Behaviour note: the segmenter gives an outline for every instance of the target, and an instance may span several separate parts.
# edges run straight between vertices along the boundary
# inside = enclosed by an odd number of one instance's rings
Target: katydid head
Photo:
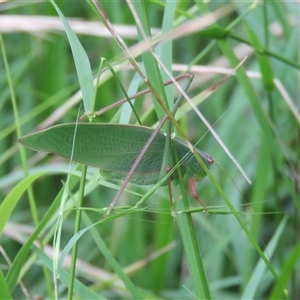
[[[188,177],[192,177],[193,178],[197,181],[200,181],[207,175],[205,171],[194,155],[193,155],[190,160],[187,166],[186,173]],[[213,158],[207,153],[199,150],[197,149],[195,149],[202,159],[208,169],[214,162]]]

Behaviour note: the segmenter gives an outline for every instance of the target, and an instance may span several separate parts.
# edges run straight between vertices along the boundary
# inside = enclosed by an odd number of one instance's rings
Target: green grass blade
[[[2,272],[2,270],[0,270],[0,284],[1,288],[0,293],[0,299],[12,300],[13,299],[11,293],[4,276]]]
[[[255,295],[259,286],[260,282],[263,280],[266,270],[266,265],[262,259],[260,259],[252,272],[251,276],[245,289],[241,297],[241,299],[256,299]],[[271,258],[276,250],[278,246],[280,238],[285,228],[288,218],[289,217],[285,216],[276,230],[272,238],[269,242],[264,252],[267,257],[271,260]]]
[[[108,263],[118,276],[121,279],[128,290],[134,298],[135,299],[143,299],[143,298],[140,293],[136,288],[135,286],[129,278],[124,272],[122,268],[118,262],[113,256],[110,250],[105,243],[100,234],[94,227],[90,227],[91,234],[98,247]],[[86,223],[90,226],[91,226],[91,222],[87,217],[83,215],[83,218]]]
[[[43,218],[40,222],[36,229],[31,235],[18,253],[13,262],[6,276],[6,280],[9,287],[11,291],[13,291],[20,275],[20,272],[23,265],[33,243],[38,237],[41,232],[45,227],[53,216],[57,213],[63,193],[63,188],[47,211]],[[70,188],[74,187],[74,186],[78,181],[78,177],[73,175],[70,181]],[[35,174],[23,180],[20,184],[22,184],[25,180],[25,183],[32,178],[36,178],[40,177],[40,173]],[[10,197],[15,196],[10,193]]]
[[[70,267],[70,274],[68,290],[68,299],[72,299],[73,292],[74,288],[74,283],[76,268],[76,264],[78,247],[78,243],[75,243],[75,244],[72,250],[71,264]],[[82,170],[80,184],[78,196],[78,207],[81,207],[83,202],[85,186],[86,181],[87,167],[86,165],[82,165]],[[74,227],[74,234],[76,235],[80,229],[82,211],[77,209],[76,213],[76,217]],[[68,176],[67,185],[69,182],[69,178]],[[67,175],[70,176],[70,174]],[[59,244],[58,247],[60,246]]]
[[[260,256],[263,260],[273,276],[277,282],[281,285],[282,291],[284,294],[286,290],[286,289],[280,281],[280,279],[275,270],[273,266],[269,260],[265,255],[258,244],[255,238],[249,230],[237,211],[236,210],[224,191],[222,189],[207,167],[206,167],[204,163],[203,164],[203,168],[214,185],[218,191],[220,195],[224,200],[226,204],[229,208],[241,227]]]
[[[262,108],[259,98],[243,68],[236,69],[236,74],[237,78],[243,89],[252,107],[254,113],[260,126],[264,136],[268,142],[271,146],[272,152],[273,157],[278,161],[278,163],[282,164],[282,156],[279,150],[277,142],[274,138],[274,136],[269,124],[268,120]],[[236,66],[239,62],[234,53],[231,47],[227,41],[223,40],[224,41],[219,41],[219,45],[221,49],[229,60],[232,66]]]
[[[294,273],[297,267],[297,264],[299,264],[300,256],[300,242],[298,242],[293,248],[292,250],[287,258],[285,258],[284,264],[282,270],[280,274],[281,282],[287,286],[290,281],[290,280]],[[284,296],[282,290],[281,286],[277,283],[276,283],[273,288],[271,293],[270,294],[269,299],[280,299]]]
[[[274,84],[274,78],[272,69],[271,64],[268,57],[264,54],[263,53],[263,49],[257,37],[254,32],[251,28],[247,23],[245,23],[249,38],[252,45],[255,50],[255,52],[258,62],[260,66],[260,70],[262,75],[262,81],[267,91],[270,92],[274,89],[275,85]]]
[[[195,291],[195,295],[197,299],[211,299],[210,291],[203,262],[201,255],[199,244],[196,237],[196,233],[191,214],[180,214],[176,217],[178,224],[185,251],[185,253],[188,264],[189,271],[193,282],[193,286]],[[188,202],[185,188],[181,170],[182,169],[178,168],[178,173],[180,188],[182,195],[182,201],[176,203],[176,210],[189,209],[189,204]],[[174,145],[172,145],[173,151],[175,158],[175,160],[178,164],[178,158],[174,149]]]
[[[143,62],[148,79],[155,90],[159,98],[167,105],[166,95],[162,79],[159,68],[157,62],[150,51],[149,51],[142,54]],[[139,35],[139,40],[142,41],[151,35],[150,28],[147,15],[147,9],[145,5],[142,1],[135,1],[131,4],[133,4],[136,11],[137,15],[140,19],[142,27],[142,29],[138,27]],[[154,106],[159,120],[162,120],[165,114],[164,112],[155,99],[154,102]]]
[[[155,283],[153,288],[156,293],[160,292],[166,284],[167,280],[167,270],[168,260],[171,256],[169,253],[155,260],[152,264],[152,273],[151,271],[152,278],[151,282]],[[173,25],[177,3],[178,2],[168,1],[164,4],[166,5],[164,11],[162,29],[162,33],[170,32],[173,28]],[[166,245],[166,244],[171,243],[172,239],[174,236],[174,226],[165,226],[157,230],[158,234],[155,237],[154,245],[156,250],[160,249]],[[173,51],[173,41],[170,39],[164,43],[157,49],[161,54],[161,59],[164,65],[171,74],[172,72],[172,65],[173,59],[172,55]],[[173,92],[174,88],[172,84],[168,86],[164,87],[168,104],[168,107],[172,108],[174,104],[173,96]],[[163,223],[169,222],[172,217],[169,215],[163,214],[159,214],[158,224]],[[161,176],[166,174],[166,167],[165,165],[167,160],[165,151],[161,172]],[[165,209],[169,210],[169,203],[167,202],[161,201],[160,205],[160,209]],[[162,80],[165,81],[169,80],[169,78],[165,72],[161,69],[162,75]],[[166,144],[170,144],[168,139]],[[167,134],[171,134],[170,133],[167,129]],[[160,225],[156,225],[157,227],[161,227]]]
[[[89,288],[84,284],[79,281],[79,280],[75,279],[74,282],[74,293],[81,299],[106,299],[101,296],[93,291],[93,290]],[[32,245],[33,250],[34,254],[35,252],[39,258],[46,267],[52,272],[53,272],[53,268],[52,261],[44,252],[39,249],[34,245]],[[66,270],[62,269],[61,268],[59,276],[59,279],[63,284],[67,286],[68,284],[70,275],[69,274]]]
[[[197,239],[195,233],[195,228],[192,221],[191,214],[179,214],[176,218],[180,232],[185,251],[185,255],[188,263],[188,266],[191,278],[193,282],[193,286],[195,291],[195,295],[197,299],[211,299],[209,286],[200,250],[199,248],[200,244]],[[175,206],[176,210],[182,210],[187,208],[181,203],[183,202],[178,202]],[[183,194],[183,199],[186,198]]]
[[[45,175],[45,172],[41,172],[29,176],[24,179],[13,188],[3,201],[0,206],[0,235],[1,237],[2,233],[4,227],[12,213],[15,207],[23,194],[33,182],[42,176]]]
[[[54,1],[50,0],[55,8],[63,23],[66,31],[72,51],[74,61],[76,68],[78,78],[81,89],[84,105],[85,112],[94,112],[94,93],[93,78],[89,60],[83,47],[64,16]]]

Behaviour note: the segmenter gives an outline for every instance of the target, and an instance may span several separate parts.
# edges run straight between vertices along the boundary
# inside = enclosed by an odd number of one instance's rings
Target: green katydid
[[[38,132],[21,137],[19,141],[21,144],[33,150],[53,153],[93,167],[99,168],[102,176],[106,178],[119,179],[124,179],[146,143],[154,131],[152,128],[142,126],[104,123],[71,123],[54,126]],[[160,131],[150,145],[131,177],[130,182],[140,185],[156,184],[160,179],[159,177],[162,165],[165,145],[167,137]],[[190,151],[183,140],[175,137],[173,141],[179,161],[182,161],[182,173],[198,181],[204,178],[206,174],[202,167]],[[195,149],[208,167],[214,162],[210,155],[202,151]],[[174,166],[174,162],[170,150],[167,156],[168,166]],[[175,172],[170,176],[170,180],[176,179],[176,174]],[[75,133],[75,141],[73,147],[73,139]],[[196,196],[194,191],[192,196]]]
[[[93,167],[99,168],[102,176],[106,178],[117,179],[124,179],[136,184],[143,185],[155,184],[159,182],[161,178],[163,162],[165,159],[168,172],[175,165],[170,146],[165,155],[165,145],[169,141],[165,134],[158,131],[167,119],[166,116],[156,130],[142,126],[120,124],[100,123],[73,123],[57,125],[41,131],[21,137],[18,141],[25,146],[33,150],[53,153]],[[193,179],[199,181],[205,177],[206,173],[196,158],[192,153],[184,141],[175,137],[172,141],[175,148],[178,159],[181,163],[182,173],[190,178],[190,191],[193,196],[204,208],[207,212],[205,205],[201,202],[196,193]],[[210,155],[195,148],[195,152],[200,156],[207,167],[213,164],[213,160]],[[176,182],[176,172],[172,172],[168,180],[162,184],[165,185],[173,180]],[[176,111],[182,97],[179,97],[172,111]],[[115,199],[110,207],[111,210],[115,203]],[[132,171],[130,178],[126,175]],[[137,164],[133,169],[132,166],[137,162]]]

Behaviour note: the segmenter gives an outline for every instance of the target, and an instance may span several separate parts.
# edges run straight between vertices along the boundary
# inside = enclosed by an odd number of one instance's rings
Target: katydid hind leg
[[[204,209],[206,216],[208,216],[208,212],[207,208],[203,202],[201,201],[196,192],[194,179],[193,178],[189,178],[189,180],[190,192],[193,197]]]

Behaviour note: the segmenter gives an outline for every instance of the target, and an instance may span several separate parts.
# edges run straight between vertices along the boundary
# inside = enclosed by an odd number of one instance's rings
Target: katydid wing
[[[101,123],[71,123],[67,124],[57,125],[41,131],[24,136],[19,139],[20,143],[29,148],[38,151],[50,152],[73,160],[100,169],[102,175],[107,178],[124,179],[131,168],[133,164],[154,130],[148,127],[132,125]],[[166,137],[162,132],[159,132],[148,149],[131,177],[130,182],[141,185],[156,184],[160,179],[159,177],[162,166]],[[184,141],[178,138],[173,139],[179,161],[182,161],[182,173],[199,181],[207,175],[197,160],[186,145]],[[214,162],[210,155],[202,151],[195,149],[208,167]],[[174,162],[170,150],[167,157],[169,167],[174,167]],[[171,175],[170,180],[176,179],[176,171]],[[74,148],[72,151],[74,137],[75,139]],[[164,181],[164,186],[168,183]]]

